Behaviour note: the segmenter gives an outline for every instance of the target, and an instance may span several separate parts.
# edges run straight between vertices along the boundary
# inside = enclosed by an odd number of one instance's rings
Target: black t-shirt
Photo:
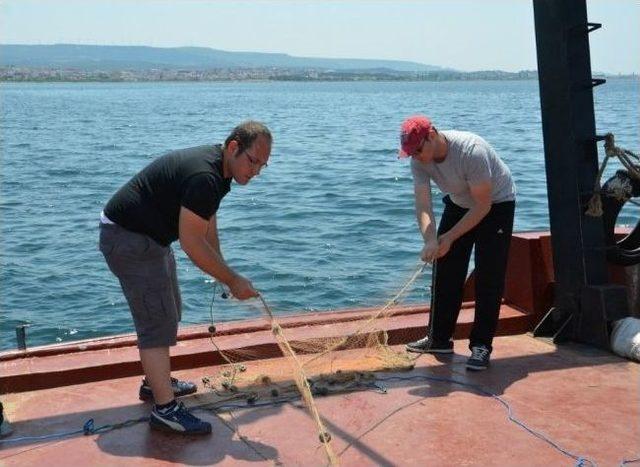
[[[179,233],[179,214],[181,205],[208,221],[216,212],[223,197],[230,191],[231,179],[225,179],[223,175],[222,154],[221,145],[208,145],[173,151],[155,160],[136,175],[119,190],[109,201],[104,210],[105,215],[112,221],[130,231],[146,234],[157,242],[165,246],[178,239]]]

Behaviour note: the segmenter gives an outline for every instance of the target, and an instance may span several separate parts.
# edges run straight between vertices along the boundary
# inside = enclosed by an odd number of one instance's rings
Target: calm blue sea
[[[232,266],[251,279],[277,313],[296,313],[383,304],[402,286],[416,268],[421,242],[414,220],[412,186],[408,162],[396,160],[398,127],[403,117],[413,113],[429,113],[439,127],[470,130],[486,137],[511,168],[518,188],[516,230],[548,229],[548,221],[543,149],[537,81],[516,82],[376,83],[301,83],[1,84],[0,89],[2,119],[0,181],[0,349],[15,348],[15,325],[29,322],[28,339],[29,346],[129,332],[133,330],[126,302],[97,249],[98,215],[107,199],[138,170],[167,150],[223,141],[234,124],[251,117],[268,123],[275,137],[272,159],[263,174],[246,187],[235,186],[222,203],[218,222],[223,253]],[[639,144],[639,81],[612,80],[595,90],[597,131],[615,133],[617,143],[637,152]],[[175,245],[184,302],[183,325],[208,322],[213,285]],[[216,321],[258,317],[261,312],[257,304],[216,299],[213,307]],[[428,301],[427,273],[408,295],[406,302]],[[636,213],[626,211],[622,221],[635,222]]]

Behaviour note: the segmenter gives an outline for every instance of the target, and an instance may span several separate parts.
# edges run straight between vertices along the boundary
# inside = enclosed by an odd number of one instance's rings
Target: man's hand
[[[249,280],[242,276],[236,275],[234,279],[231,283],[227,284],[229,287],[231,292],[234,297],[240,300],[244,300],[258,296],[258,292],[254,288],[252,284]]]
[[[438,259],[446,255],[449,251],[453,242],[450,236],[445,233],[438,238],[438,249],[436,257]]]
[[[439,248],[438,240],[432,240],[426,242],[423,247],[420,255],[422,260],[426,262],[431,262],[436,259]]]

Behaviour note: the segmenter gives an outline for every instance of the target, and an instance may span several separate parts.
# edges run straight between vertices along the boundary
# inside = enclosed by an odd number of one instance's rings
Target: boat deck
[[[497,337],[490,370],[478,373],[465,371],[467,340],[455,340],[455,354],[444,356],[420,355],[413,370],[399,373],[377,372],[377,384],[387,389],[386,394],[372,387],[315,398],[332,438],[331,444],[342,465],[576,465],[576,461],[508,419],[507,408],[490,393],[509,404],[516,418],[567,451],[601,465],[619,465],[621,461],[640,457],[640,424],[639,366],[612,354],[577,344],[556,346],[523,334]],[[151,431],[145,422],[99,434],[67,436],[61,439],[7,444],[0,442],[0,465],[212,465],[326,465],[327,460],[312,420],[298,402],[273,403],[259,399],[253,407],[239,400],[236,407],[216,411],[199,408],[197,413],[215,426],[211,436],[188,438]],[[139,375],[5,395],[1,397],[14,429],[11,439],[80,430],[88,418],[98,427],[148,415],[150,404],[138,401]],[[183,399],[191,408],[212,402],[213,393],[201,385],[201,377],[218,372],[220,367],[202,367],[174,372],[174,376],[199,382],[199,393]],[[288,364],[272,358],[251,362],[251,366]]]
[[[576,465],[581,457],[603,466],[640,458],[640,366],[604,351],[576,343],[557,347],[527,334],[551,307],[554,287],[550,240],[547,233],[531,232],[513,235],[504,296],[490,370],[478,373],[465,371],[469,330],[474,320],[473,274],[465,286],[465,299],[456,328],[455,354],[444,356],[421,355],[410,372],[377,372],[375,381],[367,380],[352,392],[335,391],[336,386],[324,386],[330,393],[315,399],[332,439],[331,446],[342,466],[478,465],[482,466],[547,465]],[[245,465],[327,465],[327,458],[314,423],[298,400],[287,400],[286,393],[261,394],[252,406],[242,397],[224,401],[202,383],[202,378],[221,373],[222,354],[213,348],[207,325],[181,330],[177,347],[172,348],[173,376],[198,382],[200,391],[183,401],[215,426],[211,437],[188,438],[151,431],[145,422],[83,436],[81,427],[91,418],[98,428],[148,416],[151,404],[138,401],[141,368],[133,334],[114,337],[0,353],[0,395],[15,432],[6,442],[0,441],[0,465]],[[288,367],[265,318],[219,324],[214,342],[223,351],[252,355],[256,360],[245,362],[249,374],[283,373]],[[277,318],[289,340],[295,342],[353,334],[377,309],[352,309],[335,312],[311,313]],[[392,317],[379,324],[388,332],[389,344],[401,351],[404,343],[424,336],[429,311],[425,305],[395,307]],[[368,358],[364,349],[353,349],[339,353],[358,362]],[[73,435],[53,440],[11,440],[76,431]],[[509,421],[508,406],[520,424]]]

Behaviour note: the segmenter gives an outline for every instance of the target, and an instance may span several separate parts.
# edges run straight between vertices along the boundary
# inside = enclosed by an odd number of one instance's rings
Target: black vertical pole
[[[602,331],[606,331],[606,304],[611,294],[617,308],[622,291],[608,287],[604,232],[601,218],[586,215],[586,205],[592,193],[598,170],[597,141],[592,88],[604,80],[592,80],[588,34],[600,26],[587,22],[586,0],[534,0],[534,9],[539,81],[553,257],[556,283],[554,308],[537,329],[538,334],[551,335],[591,342],[605,347]],[[584,326],[598,326],[597,337],[584,335]],[[584,322],[585,313],[598,315],[597,324],[591,322],[592,315]],[[600,304],[592,311],[594,300]]]

